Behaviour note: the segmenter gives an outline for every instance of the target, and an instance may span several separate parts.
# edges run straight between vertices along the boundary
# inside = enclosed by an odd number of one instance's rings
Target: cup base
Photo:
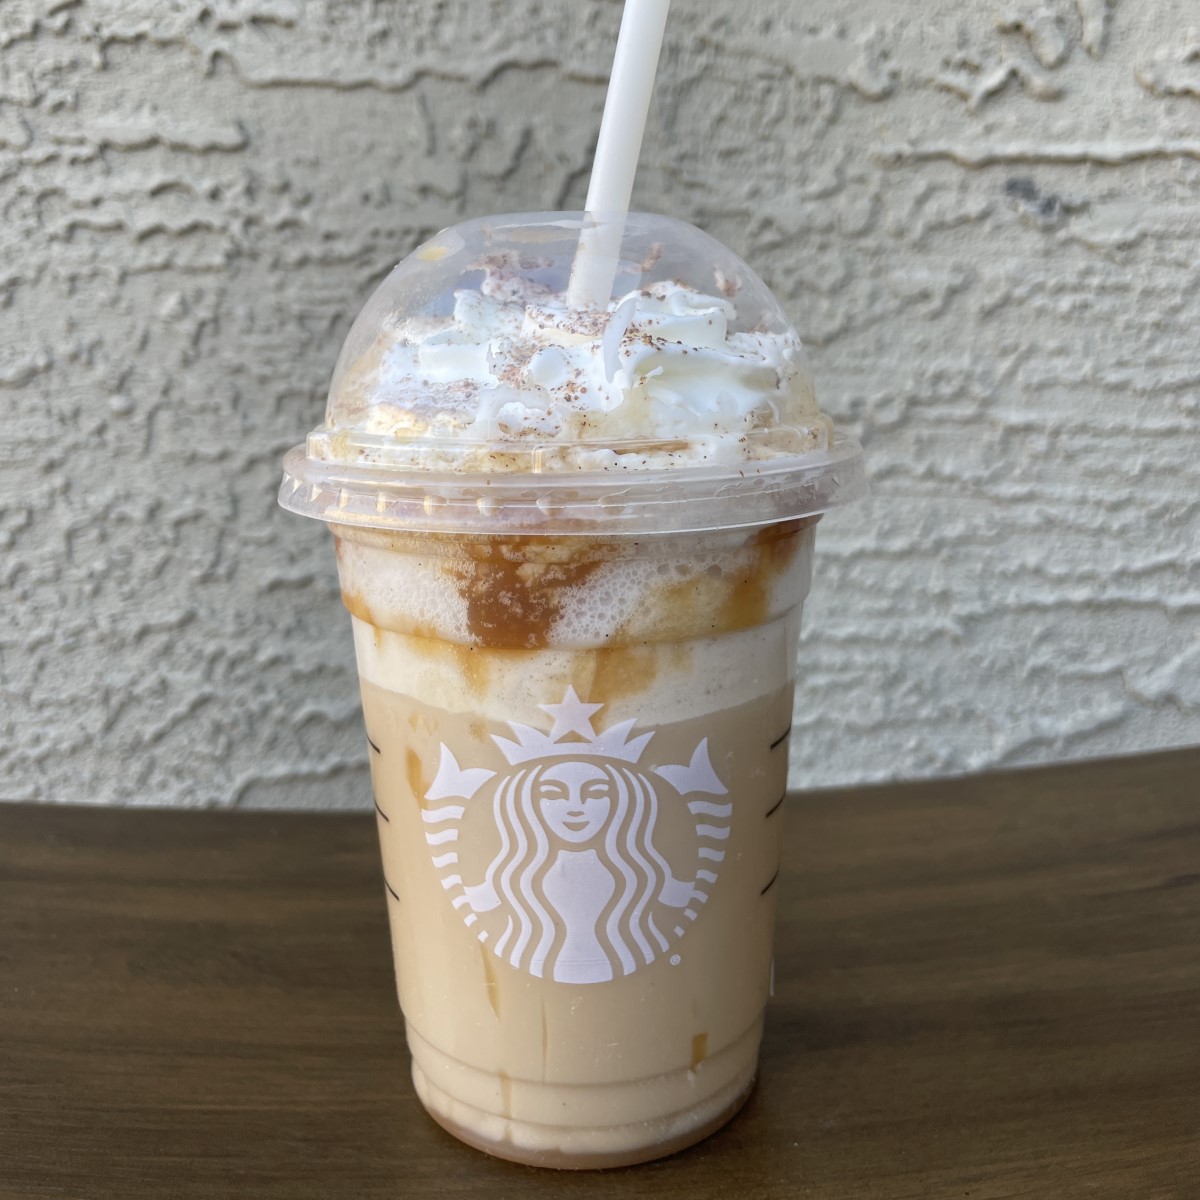
[[[631,1166],[669,1156],[700,1142],[729,1122],[743,1107],[753,1091],[756,1065],[751,1067],[746,1078],[739,1078],[699,1106],[653,1121],[639,1122],[597,1130],[578,1130],[513,1120],[504,1121],[504,1136],[491,1140],[444,1110],[449,1107],[461,1112],[465,1106],[435,1087],[414,1060],[412,1068],[414,1087],[427,1112],[443,1129],[462,1142],[493,1157],[524,1165],[562,1170],[598,1170]],[[604,1149],[606,1145],[620,1148]]]

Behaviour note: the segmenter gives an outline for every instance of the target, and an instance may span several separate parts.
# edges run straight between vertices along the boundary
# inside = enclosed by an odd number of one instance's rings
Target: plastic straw
[[[615,273],[627,214],[669,8],[670,0],[626,0],[605,103],[585,208],[596,223],[584,228],[573,267],[568,292],[568,303],[579,308],[607,305]]]

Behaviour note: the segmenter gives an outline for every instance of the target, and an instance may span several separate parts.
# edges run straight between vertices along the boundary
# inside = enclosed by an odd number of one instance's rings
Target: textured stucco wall
[[[744,253],[784,297],[810,345],[825,405],[864,439],[875,484],[872,500],[825,522],[805,644],[793,761],[796,782],[813,784],[927,774],[1171,745],[1200,739],[1200,481],[1196,431],[1200,415],[1200,43],[1193,0],[807,0],[676,0],[637,196],[640,206],[685,215]],[[619,6],[592,0],[301,3],[297,0],[8,0],[0,6],[0,596],[0,795],[9,799],[237,805],[366,805],[368,787],[350,644],[324,530],[275,510],[279,456],[318,420],[336,348],[367,291],[419,239],[461,216],[581,203]]]

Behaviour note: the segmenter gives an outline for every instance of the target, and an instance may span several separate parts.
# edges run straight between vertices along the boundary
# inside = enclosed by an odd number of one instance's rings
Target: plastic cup
[[[772,940],[798,633],[819,513],[862,493],[861,454],[817,415],[795,336],[766,287],[728,250],[684,223],[634,213],[626,221],[609,305],[573,313],[562,302],[584,216],[537,214],[471,222],[441,233],[398,266],[369,301],[348,337],[334,376],[325,425],[288,456],[281,504],[330,524],[344,599],[353,619],[398,984],[418,1094],[433,1117],[465,1142],[514,1161],[561,1167],[617,1166],[654,1158],[698,1141],[730,1118],[751,1091],[772,973]],[[584,370],[571,393],[572,363],[603,360],[603,379]],[[582,400],[588,379],[604,399]]]

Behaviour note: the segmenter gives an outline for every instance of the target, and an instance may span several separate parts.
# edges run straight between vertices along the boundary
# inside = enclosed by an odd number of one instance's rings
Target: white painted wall
[[[875,487],[871,501],[826,520],[803,654],[793,778],[806,785],[935,774],[1200,741],[1200,348],[1200,54],[1194,0],[805,0],[676,0],[637,200],[688,217],[740,250],[784,297],[811,347],[825,405],[865,440]],[[274,509],[279,455],[317,421],[337,346],[371,285],[420,238],[461,216],[581,203],[619,7],[599,0],[417,3],[8,0],[0,9],[0,548],[0,794],[9,799],[231,805],[367,805],[368,787],[348,634],[324,531]]]

